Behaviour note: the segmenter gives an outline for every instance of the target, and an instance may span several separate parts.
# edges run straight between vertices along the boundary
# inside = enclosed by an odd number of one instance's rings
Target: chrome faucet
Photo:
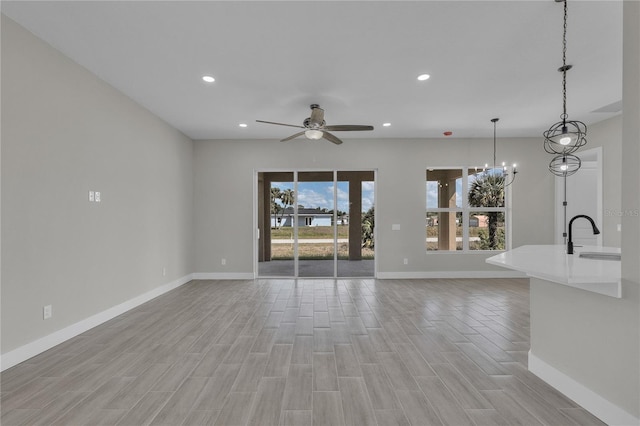
[[[593,219],[586,215],[575,215],[569,222],[568,244],[567,245],[567,254],[573,254],[574,252],[573,250],[574,246],[572,240],[572,225],[575,220],[579,218],[584,218],[588,220],[591,224],[593,231],[593,235],[601,234],[595,223]]]

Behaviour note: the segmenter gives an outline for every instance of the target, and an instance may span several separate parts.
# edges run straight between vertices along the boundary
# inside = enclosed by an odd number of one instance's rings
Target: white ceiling
[[[562,110],[561,74],[555,70],[562,64],[562,4],[551,0],[525,1],[256,1],[113,1],[105,2],[83,1],[2,1],[1,11],[193,139],[284,138],[296,129],[255,123],[255,119],[300,124],[309,114],[309,103],[319,103],[325,110],[327,124],[367,124],[375,126],[374,132],[335,132],[340,137],[378,138],[441,137],[444,131],[453,131],[455,137],[491,137],[494,131],[490,119],[499,116],[498,137],[537,136],[558,120]],[[622,1],[569,1],[568,51],[567,62],[575,66],[568,74],[568,117],[591,124],[616,114],[592,112],[622,99]],[[205,73],[215,76],[216,82],[208,85],[200,79]],[[425,83],[415,80],[420,73],[432,74]],[[248,128],[237,127],[243,121]]]

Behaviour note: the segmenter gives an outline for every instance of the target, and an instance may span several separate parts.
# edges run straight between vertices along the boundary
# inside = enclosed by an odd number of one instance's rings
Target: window
[[[506,202],[503,170],[499,169],[461,168],[428,169],[426,173],[426,247],[428,251],[456,251],[505,250],[508,244],[506,236],[508,211]]]

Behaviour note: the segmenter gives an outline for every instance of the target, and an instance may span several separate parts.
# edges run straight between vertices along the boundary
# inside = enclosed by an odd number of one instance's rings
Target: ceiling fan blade
[[[311,111],[310,122],[312,124],[322,125],[322,124],[324,120],[324,110],[318,106],[314,106],[316,107],[312,107]]]
[[[303,131],[298,133],[297,133],[286,138],[281,140],[281,142],[285,142],[296,138],[305,134],[305,131]]]
[[[270,124],[285,126],[292,127],[301,128],[305,128],[304,126],[287,124],[283,123],[273,122],[260,120],[256,120],[256,122]]]
[[[374,130],[374,127],[369,125],[330,125],[328,126],[324,126],[323,130],[324,129],[332,131],[367,131]]]
[[[344,142],[338,138],[330,133],[326,132],[328,131],[323,131],[323,138],[337,145],[341,144]]]

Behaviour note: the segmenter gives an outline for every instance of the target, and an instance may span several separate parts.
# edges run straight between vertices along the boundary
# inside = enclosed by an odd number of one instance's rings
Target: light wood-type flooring
[[[529,340],[529,301],[528,280],[379,280],[371,279],[283,280],[271,279],[243,281],[193,281],[2,373],[1,378],[2,425],[262,425],[595,425],[603,423],[527,371]]]

